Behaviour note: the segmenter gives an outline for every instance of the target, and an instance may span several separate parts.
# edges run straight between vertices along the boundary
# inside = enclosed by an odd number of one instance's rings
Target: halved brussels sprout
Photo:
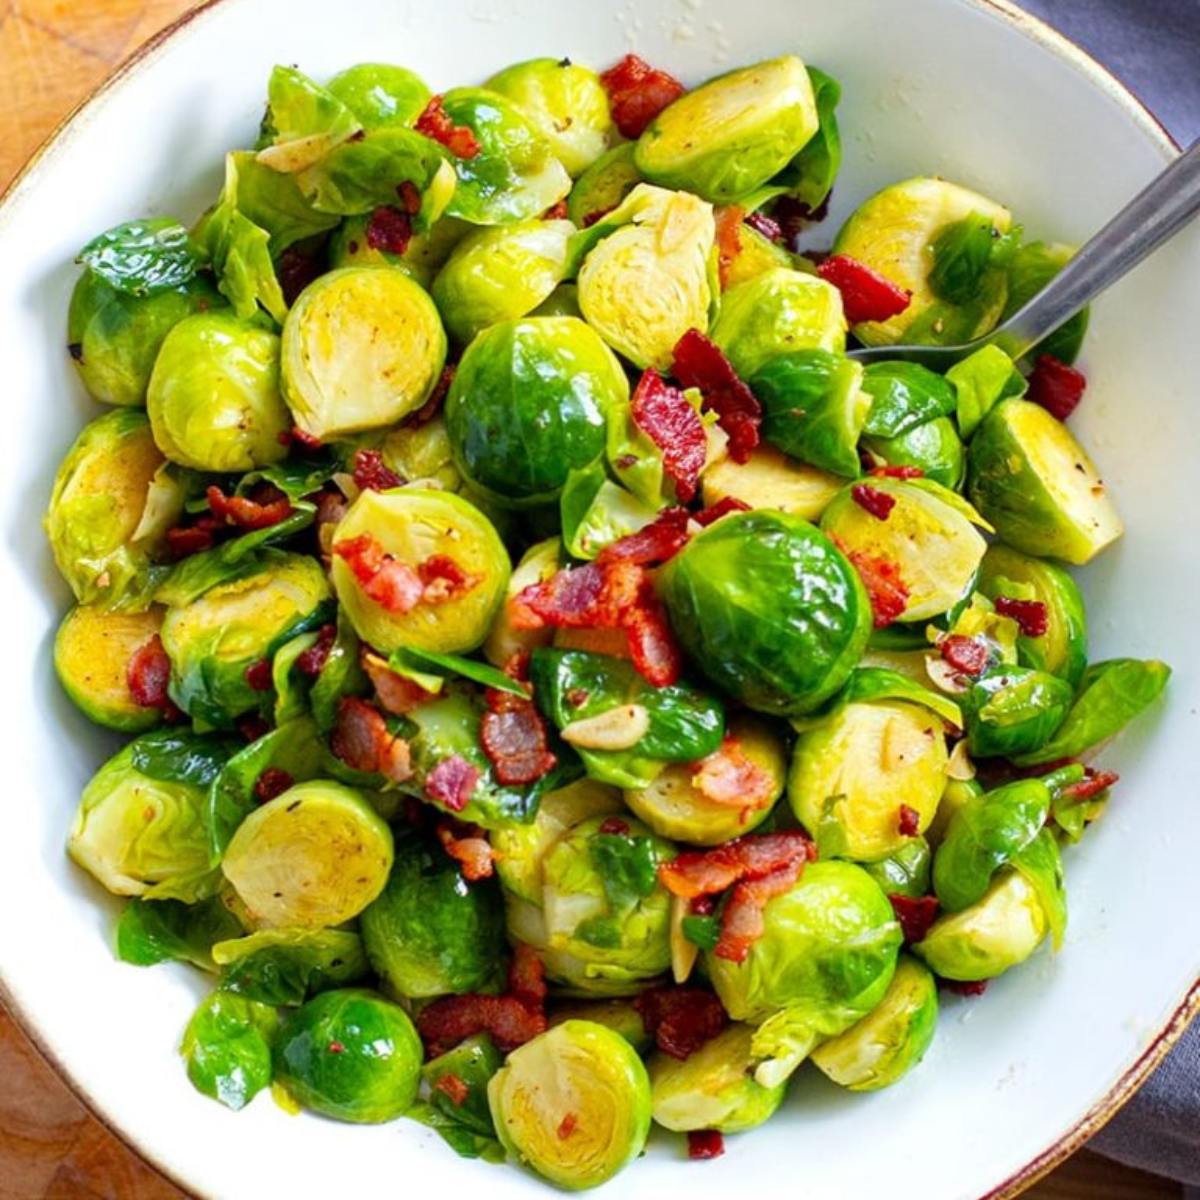
[[[372,247],[368,237],[371,216],[353,216],[345,219],[331,239],[328,252],[330,269],[338,269],[347,267],[388,266],[398,268],[427,290],[452,251],[473,227],[466,222],[447,216],[440,218],[427,232],[413,234],[403,254],[397,254],[382,248]]]
[[[976,779],[958,780],[948,778],[934,821],[926,832],[926,837],[930,845],[936,848],[940,845],[955,815],[974,800],[984,795],[984,789]],[[922,894],[928,894],[927,886]]]
[[[973,438],[969,450],[969,494],[982,515],[995,526],[1002,541],[1027,554],[1058,558],[1077,565],[1084,564],[1123,534],[1123,525],[1091,460],[1067,428],[1036,403],[1009,398],[992,409]]]
[[[60,626],[54,642],[54,667],[61,684],[71,699],[89,719],[101,725],[124,732],[142,732],[158,724],[162,717],[162,709],[143,707],[132,694],[128,679],[129,664],[134,654],[157,634],[162,622],[162,609],[154,608],[138,613],[111,612],[96,606],[85,605],[72,608]]]
[[[964,439],[970,439],[988,412],[1003,399],[1022,396],[1028,388],[1028,382],[1016,367],[1011,357],[995,344],[989,344],[957,362],[947,370],[944,378],[954,389],[956,396],[955,414],[959,431]]]
[[[678,1132],[712,1129],[727,1134],[742,1132],[761,1125],[777,1111],[786,1093],[786,1080],[767,1088],[754,1079],[754,1059],[751,1048],[755,1030],[749,1025],[734,1023],[682,1061],[658,1052],[648,1063],[654,1122],[667,1129]]]
[[[518,107],[530,123],[548,142],[552,151],[572,178],[577,177],[604,153],[615,133],[607,94],[596,72],[565,59],[537,58],[510,66],[489,79],[484,86],[505,96]]]
[[[326,577],[317,560],[302,555],[273,552],[265,556],[258,570],[227,583],[218,583],[190,602],[169,609],[162,623],[161,638],[172,667],[169,689],[173,701],[193,718],[212,727],[229,727],[235,718],[260,706],[264,694],[252,685],[246,673],[258,663],[269,659],[283,643],[303,631],[321,625],[331,613],[331,595]]]
[[[883,520],[856,501],[854,488],[847,488],[825,509],[820,527],[847,554],[892,564],[908,596],[898,621],[922,621],[949,611],[970,589],[988,544],[974,526],[985,522],[958,495],[928,480],[872,479],[870,487],[895,502]]]
[[[628,383],[617,359],[588,325],[573,317],[538,317],[493,325],[473,341],[459,365],[445,405],[447,425],[459,470],[473,483],[505,506],[522,507],[556,500],[572,468],[587,467],[605,452],[607,414],[628,399]]]
[[[747,758],[753,766],[767,773],[771,781],[771,796],[765,800],[756,797],[744,805],[711,799],[697,784],[696,763],[668,765],[646,788],[625,790],[624,798],[630,809],[660,836],[697,845],[714,846],[751,831],[768,818],[775,803],[783,791],[786,772],[786,759],[783,741],[765,721],[748,716],[741,716],[729,722],[724,747],[733,747]]]
[[[690,329],[706,330],[715,292],[712,263],[715,228],[711,206],[687,192],[672,192],[640,183],[629,194],[622,204],[587,232],[590,237],[598,239],[585,258],[578,277],[580,307],[588,323],[616,350],[638,367],[670,370],[677,341]]]
[[[341,71],[327,82],[326,89],[351,111],[363,128],[369,131],[390,126],[412,127],[431,99],[431,90],[416,73],[402,66],[377,63],[360,63]]]
[[[1037,890],[1020,871],[1008,870],[1000,873],[982,899],[962,911],[938,917],[924,939],[912,949],[936,974],[946,979],[969,982],[991,979],[1029,958],[1045,938],[1048,927],[1047,917]]]
[[[966,469],[966,455],[963,443],[951,419],[944,417],[916,426],[895,438],[863,437],[861,445],[879,465],[916,467],[920,469],[925,477],[951,490],[959,490],[964,480]]]
[[[138,409],[126,408],[108,412],[85,426],[57,470],[44,524],[57,567],[81,603],[113,607],[126,600],[136,603],[149,579],[151,545],[142,544],[138,538],[151,484],[164,460],[154,440],[146,415]]]
[[[706,470],[702,478],[702,495],[705,506],[711,506],[726,498],[736,499],[754,509],[773,509],[815,522],[845,483],[842,479],[804,463],[797,462],[770,445],[759,444],[746,463],[739,464],[728,458],[715,463]]]
[[[504,943],[502,910],[497,888],[487,880],[468,884],[452,858],[414,833],[397,839],[395,860],[384,891],[362,912],[361,927],[366,950],[373,968],[394,994],[409,999],[424,999],[446,994],[485,991],[500,982]]]
[[[550,645],[555,631],[549,628],[531,630],[513,629],[509,604],[527,587],[546,580],[553,576],[563,564],[563,546],[558,536],[532,544],[513,570],[507,587],[505,599],[487,636],[483,649],[484,655],[493,665],[503,668],[515,654],[525,651],[530,652],[539,646]]]
[[[458,181],[448,213],[478,225],[497,225],[536,217],[567,196],[571,186],[570,177],[546,140],[513,102],[498,92],[485,88],[460,87],[447,91],[442,98],[443,109],[454,124],[470,128],[479,144],[479,152],[471,158],[452,158]]]
[[[651,1123],[651,1092],[646,1070],[636,1052],[622,1036],[594,1022],[571,1020],[550,1029],[514,1051],[488,1085],[488,1099],[501,1142],[517,1159],[560,1187],[575,1191],[593,1187],[610,1179],[643,1151]]]
[[[451,493],[409,487],[382,493],[368,489],[360,494],[336,529],[334,546],[365,534],[371,536],[386,554],[401,562],[418,565],[437,555],[447,557],[475,583],[467,591],[442,603],[420,603],[405,613],[393,612],[370,598],[348,564],[335,553],[331,575],[338,599],[359,637],[384,654],[404,645],[442,653],[461,653],[475,649],[483,640],[505,592],[510,571],[507,553],[489,520],[470,501]]]
[[[579,175],[568,198],[568,216],[578,228],[586,228],[621,205],[627,195],[643,180],[634,162],[634,143],[622,143],[605,152]]]
[[[753,709],[785,715],[812,711],[842,687],[865,649],[872,622],[870,605],[858,576],[843,556],[819,531],[800,518],[767,510],[730,514],[703,531],[666,565],[658,579],[673,629],[693,659],[718,686]]]
[[[893,855],[862,865],[888,896],[899,895],[917,899],[930,893],[932,855],[929,844],[924,836],[909,838]]]
[[[999,665],[978,678],[961,698],[970,752],[977,757],[1023,755],[1040,750],[1049,740],[1066,716],[1074,695],[1072,685],[1064,679],[1039,671],[1017,666]]]
[[[1012,213],[982,195],[944,179],[919,176],[884,188],[859,207],[845,223],[834,241],[833,253],[852,257],[910,293],[910,302],[903,312],[885,322],[865,322],[854,327],[855,336],[866,345],[908,342],[959,344],[984,334],[994,327],[1004,307],[1007,291],[1007,275],[1001,266],[986,266],[965,297],[956,301],[940,298],[929,279],[937,261],[934,251],[940,235],[960,222],[978,217],[1002,236],[1012,227]]]
[[[726,73],[679,97],[653,120],[636,144],[635,163],[644,177],[661,186],[689,190],[712,202],[732,202],[755,190],[785,168],[817,131],[819,122],[811,82],[802,61],[791,54]]]
[[[931,1044],[936,1030],[938,1006],[936,981],[928,969],[916,960],[902,955],[887,993],[874,1011],[844,1033],[820,1045],[811,1055],[812,1062],[834,1082],[853,1091],[874,1091],[894,1084],[920,1062]]]
[[[748,224],[744,223],[738,227],[738,251],[724,269],[722,279],[724,290],[728,291],[774,269],[783,268],[791,269],[799,265],[797,259],[784,247],[769,239]]]
[[[346,989],[325,992],[287,1015],[274,1038],[274,1055],[277,1081],[295,1102],[325,1116],[353,1123],[378,1123],[393,1120],[408,1110],[416,1099],[423,1053],[421,1043],[410,1018],[402,1008],[367,990]]]
[[[317,929],[265,929],[215,943],[212,948],[212,959],[221,970],[221,988],[264,1004],[298,1006],[307,998],[321,992],[359,982],[370,972],[359,934],[344,930]]]
[[[582,1020],[602,1025],[623,1037],[640,1054],[645,1054],[654,1045],[654,1039],[646,1030],[645,1023],[634,1002],[624,999],[589,1001],[569,1001],[557,1003],[549,1014],[548,1021],[550,1028],[571,1020]]]
[[[538,307],[560,283],[566,269],[568,241],[577,232],[568,220],[530,221],[477,230],[458,243],[434,281],[431,292],[451,337],[464,346],[487,327],[524,316]]]
[[[251,813],[238,828],[226,850],[221,868],[259,927],[325,928],[338,925],[360,914],[384,889],[393,860],[393,838],[390,830],[360,793],[330,780],[315,780],[295,785]]]
[[[608,545],[640,530],[653,522],[658,515],[658,499],[649,503],[609,477],[604,462],[599,460],[588,467],[571,471],[559,497],[559,508],[563,542],[568,553],[574,559],[594,561]]]
[[[358,431],[392,425],[422,406],[439,379],[446,357],[446,338],[437,309],[426,292],[403,272],[370,268],[345,268],[325,274],[305,289],[287,316],[282,338],[283,390],[299,427],[315,439],[326,440]]]
[[[846,325],[840,292],[824,279],[782,266],[762,273],[724,293],[719,314],[710,334],[740,376],[748,380],[777,355],[799,350],[818,349],[840,354],[845,348]]]

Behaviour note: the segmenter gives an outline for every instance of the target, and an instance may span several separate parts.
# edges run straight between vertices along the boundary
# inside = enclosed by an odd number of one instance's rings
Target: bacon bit
[[[876,519],[886,521],[896,504],[895,497],[864,483],[858,483],[851,486],[851,496],[854,502]]]
[[[432,555],[419,565],[417,571],[423,588],[421,603],[434,605],[451,602],[470,592],[484,580],[482,575],[468,573],[453,559],[446,555]]]
[[[557,1135],[560,1140],[566,1140],[570,1138],[576,1129],[578,1121],[577,1115],[572,1112],[568,1112],[563,1118],[558,1127],[557,1131]]]
[[[475,882],[494,875],[494,852],[482,829],[476,825],[449,820],[439,821],[435,833],[446,854],[461,865],[463,877],[469,882]]]
[[[195,525],[188,527],[177,527],[169,529],[165,536],[168,555],[173,560],[178,560],[196,553],[210,549],[214,543],[213,529],[206,522],[198,521]],[[213,527],[217,526],[214,520]]]
[[[374,653],[364,649],[360,657],[361,664],[370,679],[381,707],[387,712],[394,715],[406,715],[434,698],[434,694],[428,691],[415,681],[390,669],[385,661]]]
[[[691,915],[706,916],[712,915],[716,906],[716,902],[713,896],[705,895],[700,895],[692,898],[689,902],[689,911]]]
[[[480,776],[479,770],[458,755],[451,755],[438,762],[425,779],[424,788],[426,795],[434,801],[455,812],[461,812],[467,805]]]
[[[959,635],[949,635],[940,642],[939,649],[941,656],[954,670],[963,675],[974,677],[980,675],[987,666],[990,656],[987,646],[977,639]]]
[[[566,199],[564,198],[547,209],[542,215],[541,219],[546,221],[568,219],[568,207]]]
[[[811,225],[818,223],[828,214],[829,196],[814,210],[794,197],[785,195],[777,199],[772,206],[772,218],[780,227],[782,245],[795,252],[799,250],[799,241]]]
[[[418,428],[426,424],[434,418],[441,408],[453,382],[457,367],[456,363],[448,363],[444,368],[427,401],[416,411],[404,419],[401,425],[405,428]]]
[[[422,199],[421,193],[414,182],[406,180],[397,185],[396,191],[405,211],[411,216],[415,216],[421,211]]]
[[[643,597],[640,606],[623,614],[622,626],[626,634],[633,665],[646,680],[656,687],[665,687],[676,683],[682,672],[683,663],[682,654],[671,630],[661,603],[652,594]]]
[[[412,236],[412,229],[410,217],[407,211],[394,206],[381,206],[374,209],[369,219],[366,229],[367,244],[371,249],[397,255],[403,255],[408,249]]]
[[[601,74],[600,79],[609,96],[613,120],[622,136],[631,140],[637,139],[659,113],[686,91],[682,84],[668,73],[654,68],[634,54],[628,54],[616,64]]]
[[[613,209],[610,208],[606,209],[599,209],[585,215],[583,222],[583,228],[589,228],[607,216]]]
[[[868,594],[874,615],[874,628],[883,628],[899,618],[907,606],[910,592],[902,580],[897,564],[881,556],[874,556],[862,551],[850,549],[834,534],[832,540],[849,560],[859,576]]]
[[[597,558],[601,565],[618,560],[642,566],[662,563],[674,556],[689,541],[688,523],[692,515],[681,506],[663,509],[654,520],[636,532],[619,539],[605,547]]]
[[[508,994],[535,1011],[544,1007],[548,992],[542,960],[534,949],[526,943],[517,942],[510,962],[508,976]]]
[[[842,295],[843,306],[847,322],[852,325],[870,321],[885,321],[905,311],[911,300],[911,292],[900,288],[885,277],[857,260],[845,255],[831,255],[816,268],[818,276],[836,287]]]
[[[719,424],[729,437],[729,453],[735,463],[744,464],[759,441],[759,430],[762,418],[761,407],[749,387],[739,378],[723,352],[699,330],[691,329],[684,334],[674,348],[672,374],[685,388],[696,387],[702,392],[704,409],[716,412]]]
[[[674,483],[677,497],[681,503],[687,503],[694,497],[707,455],[707,436],[703,421],[682,390],[669,386],[658,372],[651,368],[644,372],[633,394],[630,411],[634,422],[661,450],[664,471]]]
[[[902,836],[909,837],[916,836],[920,828],[920,815],[916,810],[905,804],[901,804],[898,811],[898,831]]]
[[[336,638],[336,627],[330,623],[320,628],[316,642],[296,657],[295,664],[301,674],[314,679],[320,675],[326,664]]]
[[[1097,771],[1088,766],[1086,778],[1064,788],[1061,795],[1072,803],[1078,803],[1092,799],[1119,781],[1119,774],[1109,771]]]
[[[1069,418],[1081,402],[1087,384],[1086,375],[1051,355],[1043,354],[1037,358],[1034,369],[1029,378],[1026,399],[1039,405],[1060,421],[1064,421]]]
[[[976,997],[982,995],[987,990],[988,984],[987,980],[975,981],[958,981],[942,979],[941,983],[944,988],[952,993],[966,997]]]
[[[303,290],[323,272],[320,256],[294,245],[286,248],[280,255],[276,265],[276,272],[286,305],[290,308]]]
[[[272,686],[272,670],[270,662],[264,658],[252,663],[245,669],[244,676],[246,682],[252,690],[263,692],[270,690]]]
[[[381,451],[370,449],[360,449],[355,452],[352,463],[353,480],[360,490],[368,490],[383,491],[398,487],[404,483],[404,479],[391,470],[384,462]]]
[[[696,1161],[714,1159],[723,1155],[725,1151],[723,1135],[719,1131],[713,1130],[701,1130],[687,1132],[688,1158]]]
[[[345,1053],[345,1045],[339,1041],[335,1040],[330,1042],[327,1048],[330,1053],[337,1054]]]
[[[247,714],[237,720],[237,728],[242,737],[249,743],[253,743],[270,732],[271,726],[260,714]]]
[[[557,757],[549,750],[547,729],[544,719],[531,700],[490,688],[486,694],[489,711],[482,718],[480,734],[482,747],[492,765],[496,779],[502,786],[523,785],[532,783],[546,774],[557,764]]]
[[[647,990],[637,996],[632,1005],[640,1016],[645,1032],[654,1038],[657,1046],[663,1053],[680,1060],[685,1060],[723,1030],[728,1022],[728,1017],[719,1000],[712,992],[698,987],[660,987]]]
[[[663,886],[674,895],[687,899],[718,894],[741,880],[763,878],[779,868],[797,862],[805,863],[816,858],[815,846],[805,833],[797,831],[745,835],[708,851],[684,851],[673,860],[660,866],[658,873]]]
[[[715,804],[742,809],[760,809],[770,802],[774,794],[772,778],[767,770],[747,757],[737,739],[727,736],[718,750],[695,765],[692,778],[693,787]]]
[[[1017,622],[1023,635],[1031,638],[1044,636],[1048,630],[1049,616],[1046,604],[1040,601],[1019,600],[999,595],[994,602],[995,611],[1003,616],[1011,618]]]
[[[132,654],[126,669],[126,682],[135,703],[142,707],[166,710],[175,707],[168,694],[171,665],[159,635],[155,634]]]
[[[433,1089],[447,1096],[456,1107],[461,1107],[469,1097],[469,1089],[466,1083],[458,1076],[452,1073],[447,1073],[438,1077],[436,1081],[431,1085]]]
[[[906,944],[916,944],[924,939],[939,913],[940,903],[935,895],[928,895],[915,898],[897,894],[890,894],[888,898],[903,932]]]
[[[745,210],[737,205],[720,206],[715,210],[716,226],[716,244],[718,248],[719,278],[721,289],[725,290],[728,286],[733,264],[742,251],[741,236],[741,227],[745,218]]]
[[[753,944],[761,938],[765,930],[764,909],[770,900],[789,891],[802,874],[808,860],[807,854],[759,878],[746,879],[736,884],[721,916],[721,932],[713,952],[716,957],[736,963],[745,961]]]
[[[630,831],[630,827],[628,823],[620,817],[613,816],[605,819],[599,827],[599,832],[603,834],[614,835],[627,835]]]
[[[337,543],[332,548],[332,553],[347,563],[367,597],[390,612],[401,614],[409,612],[421,602],[425,591],[421,578],[412,567],[387,554],[372,535],[365,533]]]
[[[414,126],[415,130],[444,146],[456,157],[462,159],[471,159],[477,156],[482,148],[473,130],[469,126],[456,125],[444,108],[442,95],[433,95]]]
[[[291,440],[302,448],[311,451],[319,450],[323,445],[322,441],[317,437],[309,433],[297,426],[293,426],[291,433]]]
[[[268,767],[259,776],[254,787],[254,793],[258,800],[264,803],[271,800],[287,791],[294,783],[293,777],[287,772],[279,768]]]
[[[733,496],[726,496],[713,505],[691,515],[691,519],[703,527],[707,527],[721,518],[734,512],[751,511],[751,506],[743,501]]]
[[[352,769],[368,773],[379,773],[395,783],[405,783],[412,775],[409,744],[404,739],[393,735],[388,729],[382,714],[372,705],[357,697],[345,697],[340,701],[330,741],[331,751]]]
[[[909,465],[889,465],[885,464],[869,467],[869,474],[874,477],[883,478],[892,478],[907,480],[922,478],[925,474],[922,468]]]
[[[760,211],[755,211],[745,217],[745,224],[773,243],[780,244],[784,241],[784,231],[780,222]]]
[[[286,496],[270,484],[263,492],[264,499],[238,496],[228,496],[216,485],[207,487],[206,496],[212,514],[221,523],[248,530],[260,530],[278,524],[291,514],[292,507]]]

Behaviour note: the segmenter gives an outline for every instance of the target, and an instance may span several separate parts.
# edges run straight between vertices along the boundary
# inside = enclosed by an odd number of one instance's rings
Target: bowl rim
[[[1200,1013],[1200,982],[1198,978],[1146,1047],[1105,1094],[1098,1098],[1079,1120],[1022,1167],[977,1200],[1011,1200],[1053,1171],[1104,1127],[1149,1077]],[[1182,153],[1182,147],[1138,93],[1070,37],[1010,0],[956,0],[968,7],[997,17],[1066,63],[1115,101],[1168,160]],[[123,85],[152,60],[168,41],[214,9],[246,0],[203,0],[164,27],[126,57],[59,121],[0,193],[0,228],[4,226],[10,204],[36,180],[41,164],[59,150],[64,136],[109,91]],[[0,1002],[33,1047],[96,1121],[130,1150],[188,1196],[198,1196],[155,1148],[142,1142],[135,1130],[118,1127],[55,1051],[33,1015],[22,1007],[0,964]]]

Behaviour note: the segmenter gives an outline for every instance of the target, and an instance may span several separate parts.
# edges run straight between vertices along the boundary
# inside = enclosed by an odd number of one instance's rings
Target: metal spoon
[[[849,357],[864,363],[902,358],[941,372],[985,345],[997,343],[1015,359],[1023,356],[1174,235],[1200,213],[1200,143],[1199,139],[1090,239],[1042,290],[992,333],[957,346],[885,345],[852,350]]]

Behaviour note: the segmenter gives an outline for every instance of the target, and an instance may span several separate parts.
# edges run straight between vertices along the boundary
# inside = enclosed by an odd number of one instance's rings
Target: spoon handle
[[[1005,344],[1018,358],[1054,331],[1176,233],[1200,211],[1200,139],[1166,169],[1082,247],[1050,283],[1005,323]]]

